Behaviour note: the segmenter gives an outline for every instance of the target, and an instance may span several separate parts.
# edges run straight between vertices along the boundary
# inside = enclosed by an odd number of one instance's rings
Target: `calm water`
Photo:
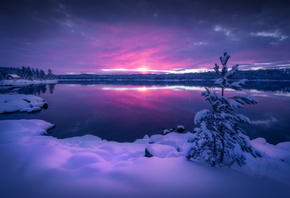
[[[172,85],[168,86],[164,85],[160,86],[124,85],[86,85],[64,84],[57,84],[55,85],[43,85],[36,87],[31,86],[24,88],[10,89],[2,92],[10,92],[33,93],[45,99],[49,105],[48,109],[40,112],[31,114],[23,113],[19,113],[0,115],[0,119],[42,119],[55,124],[57,127],[50,131],[50,135],[59,138],[65,138],[90,134],[98,136],[104,139],[123,142],[129,141],[130,142],[142,137],[147,134],[149,135],[161,133],[162,128],[170,128],[175,127],[180,124],[185,126],[187,131],[191,131],[195,128],[194,121],[195,113],[205,108],[210,108],[209,103],[204,100],[200,93],[205,88],[192,86]],[[284,141],[290,141],[290,92],[286,91],[279,91],[245,90],[240,94],[248,94],[258,99],[259,103],[256,105],[249,105],[238,111],[249,117],[254,123],[250,126],[242,126],[248,133],[251,138],[264,137],[269,142],[274,144]],[[231,95],[231,91],[226,94]]]

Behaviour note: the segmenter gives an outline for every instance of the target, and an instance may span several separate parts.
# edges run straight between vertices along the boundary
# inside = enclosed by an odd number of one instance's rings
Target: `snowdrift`
[[[107,141],[95,136],[88,135],[65,139],[58,139],[43,135],[54,125],[41,120],[5,120],[0,122],[0,187],[1,197],[27,197],[32,198],[45,197],[69,197],[73,198],[84,197],[88,198],[93,197],[101,198],[106,197],[154,197],[186,197],[204,198],[217,197],[229,198],[252,197],[276,197],[283,198],[289,197],[290,177],[290,142],[282,143],[275,146],[267,143],[262,139],[252,140],[255,148],[261,150],[264,155],[263,159],[255,159],[248,156],[247,165],[243,167],[226,168],[212,167],[201,163],[188,160],[184,157],[187,138],[194,134],[187,133],[183,134],[171,133],[164,136],[160,135],[147,136],[132,143],[122,143]],[[153,157],[145,157],[145,149],[151,152]]]
[[[32,112],[39,111],[43,108],[47,108],[47,104],[44,99],[41,98],[33,95],[28,95],[20,94],[14,95],[0,94],[0,114],[4,113],[23,112],[28,112],[28,113]]]

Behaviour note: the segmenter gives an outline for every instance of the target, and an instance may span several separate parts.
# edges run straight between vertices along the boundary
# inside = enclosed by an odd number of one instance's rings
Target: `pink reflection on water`
[[[55,124],[56,128],[52,130],[52,135],[59,138],[63,138],[88,134],[93,134],[107,140],[124,141],[133,141],[145,135],[160,134],[162,128],[171,128],[181,124],[184,125],[187,131],[191,131],[195,128],[194,121],[195,114],[201,110],[211,108],[210,104],[201,96],[201,91],[205,91],[203,87],[183,86],[176,85],[172,86],[155,86],[111,85],[69,85],[57,84],[54,90],[53,94],[47,93],[41,95],[49,104],[48,110],[44,110],[37,114],[11,114],[0,117],[0,119],[41,119]],[[240,113],[249,117],[254,123],[250,126],[244,125],[240,126],[249,134],[251,138],[264,137],[273,144],[287,140],[289,125],[288,119],[290,116],[290,97],[289,93],[252,90],[246,90],[238,93],[250,95],[258,99],[259,103],[256,105],[246,105],[244,109],[240,109],[235,113]],[[230,96],[236,93],[232,91],[226,91],[226,96]],[[210,88],[210,90],[221,91],[216,88]]]
[[[160,132],[162,128],[176,127],[179,123],[185,125],[189,130],[193,130],[193,122],[194,116],[197,110],[193,104],[206,104],[199,92],[184,91],[168,89],[168,87],[126,86],[115,87],[113,86],[59,86],[56,97],[65,99],[70,98],[66,103],[60,102],[63,115],[67,115],[68,117],[63,116],[63,120],[69,118],[68,122],[74,123],[75,127],[78,127],[77,123],[80,123],[83,133],[88,132],[93,133],[103,138],[113,140],[119,136],[125,136],[118,141],[132,140],[143,137],[146,134],[155,134]]]

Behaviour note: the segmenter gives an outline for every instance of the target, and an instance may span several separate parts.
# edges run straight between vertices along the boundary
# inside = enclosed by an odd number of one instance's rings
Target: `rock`
[[[165,135],[171,132],[171,131],[167,129],[163,129],[162,134]]]
[[[154,156],[146,149],[148,148],[145,148],[145,157],[149,157],[149,158]]]
[[[182,125],[178,125],[177,128],[177,132],[182,133],[185,131],[185,127]]]

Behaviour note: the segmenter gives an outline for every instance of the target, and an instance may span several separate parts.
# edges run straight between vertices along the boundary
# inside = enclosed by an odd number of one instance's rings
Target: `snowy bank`
[[[4,113],[21,112],[26,112],[30,113],[31,112],[39,111],[43,108],[47,108],[47,104],[44,99],[41,98],[33,95],[29,95],[19,94],[16,95],[0,94],[0,114]]]
[[[6,80],[0,81],[0,86],[20,86],[34,84],[54,84],[58,83],[58,80],[25,80],[22,79],[18,80]]]
[[[246,165],[241,167],[235,163],[231,168],[235,170],[246,174],[250,176],[256,177],[261,179],[269,181],[273,181],[285,184],[290,186],[290,142],[285,142],[274,145],[267,143],[264,138],[256,138],[258,139],[251,140],[251,144],[255,150],[262,154],[262,158],[255,158],[249,153],[244,153],[247,159],[246,161]],[[149,142],[145,149],[148,156],[153,156],[161,158],[176,157],[185,157],[188,151],[191,147],[187,140],[195,139],[195,134],[189,132],[184,134],[176,133],[172,132],[165,135],[154,135],[150,137]]]
[[[135,197],[146,197],[189,198],[204,198],[217,197],[230,198],[275,197],[284,198],[289,197],[290,161],[289,149],[290,143],[283,143],[276,146],[270,145],[260,139],[254,140],[254,146],[264,151],[264,155],[278,166],[275,171],[281,173],[287,181],[280,178],[277,174],[270,173],[273,178],[263,178],[246,175],[253,173],[254,167],[260,161],[252,159],[248,159],[251,163],[241,170],[236,166],[236,170],[225,168],[212,167],[185,159],[183,154],[186,149],[186,139],[194,134],[184,134],[170,133],[164,136],[160,135],[147,136],[132,143],[121,143],[107,141],[95,136],[89,135],[65,139],[58,139],[48,136],[40,136],[54,125],[40,120],[5,120],[0,122],[0,188],[1,196],[13,198],[24,197],[35,198],[68,197],[72,198],[91,197],[103,198],[108,197],[124,197],[128,198]],[[156,157],[144,157],[146,148],[155,152]],[[245,169],[247,174],[240,173]]]

